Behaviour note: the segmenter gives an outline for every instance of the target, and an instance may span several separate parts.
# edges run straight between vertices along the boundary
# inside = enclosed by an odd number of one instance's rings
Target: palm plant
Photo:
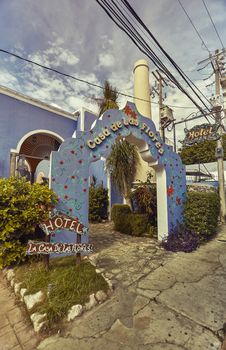
[[[112,148],[111,153],[106,161],[106,167],[110,174],[112,181],[118,189],[120,193],[124,196],[126,202],[132,210],[131,192],[132,182],[134,181],[136,172],[139,164],[140,164],[139,155],[136,146],[130,143],[124,139],[116,140],[116,141]]]
[[[98,99],[99,111],[99,118],[106,110],[111,109],[119,109],[117,101],[118,97],[118,94],[116,89],[112,87],[108,81],[105,81],[103,92],[103,97],[100,99]]]
[[[111,153],[106,161],[106,167],[111,177],[112,182],[113,182],[125,199],[127,204],[132,208],[132,202],[130,197],[131,187],[134,180],[138,165],[140,164],[139,155],[137,148],[124,139],[118,139],[112,147]],[[106,110],[111,109],[119,109],[117,101],[118,97],[118,94],[116,89],[112,87],[108,81],[105,81],[103,92],[103,98],[98,99],[99,111],[99,116],[101,116]]]

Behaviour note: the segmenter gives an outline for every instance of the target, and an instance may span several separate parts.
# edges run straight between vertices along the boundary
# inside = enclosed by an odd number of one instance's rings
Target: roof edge
[[[69,112],[54,106],[50,105],[46,103],[36,99],[28,96],[16,91],[1,85],[0,86],[0,94],[3,94],[16,99],[32,105],[48,111],[62,116],[70,119],[77,120],[77,115],[76,117],[75,113],[71,113]]]

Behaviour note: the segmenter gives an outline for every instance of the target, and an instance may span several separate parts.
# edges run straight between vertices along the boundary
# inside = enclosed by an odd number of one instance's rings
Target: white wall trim
[[[59,141],[63,142],[64,140],[60,135],[52,131],[43,129],[37,129],[29,132],[22,137],[18,143],[16,149],[11,149],[11,152],[19,153],[20,151],[20,149],[24,141],[29,137],[36,134],[44,134],[48,135],[53,136],[59,140]]]

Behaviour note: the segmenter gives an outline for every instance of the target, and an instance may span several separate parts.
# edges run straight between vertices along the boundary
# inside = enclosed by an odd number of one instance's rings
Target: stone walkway
[[[139,238],[122,235],[113,231],[110,223],[98,225],[91,225],[91,241],[97,250],[90,258],[97,266],[113,283],[115,290],[111,298],[104,303],[86,313],[67,326],[62,334],[49,337],[42,341],[36,349],[41,350],[100,350],[104,349],[111,350],[217,350],[221,349],[222,334],[221,330],[226,318],[226,243],[218,242],[217,238],[203,246],[193,253],[168,253],[158,246],[157,242],[146,237]],[[9,332],[15,331],[9,320],[8,311],[7,316],[0,329],[0,334],[4,334],[4,328]],[[35,347],[25,348],[23,343],[18,348],[16,344],[2,349],[0,337],[0,350],[35,349]],[[226,241],[226,225],[221,228],[218,237]],[[7,300],[5,296],[0,300]]]
[[[221,346],[221,330],[226,318],[226,244],[219,242],[215,239],[192,253],[167,253],[159,247],[156,242],[147,238],[141,238],[126,236],[113,232],[111,225],[107,224],[91,225],[91,240],[97,250],[92,259],[106,276],[112,280],[115,287],[115,291],[111,299],[82,316],[69,325],[64,334],[50,337],[41,342],[37,349],[42,350],[98,350],[102,349],[115,350],[180,350],[219,350]],[[226,238],[226,225],[221,228],[221,235]]]
[[[0,350],[32,350],[36,349],[36,345],[40,342],[40,338],[37,336],[33,330],[33,328],[27,319],[25,315],[25,310],[19,307],[15,302],[15,296],[6,285],[6,281],[0,273]]]

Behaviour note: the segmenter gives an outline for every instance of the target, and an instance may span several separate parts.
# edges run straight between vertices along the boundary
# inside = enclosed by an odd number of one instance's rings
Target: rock
[[[45,319],[47,315],[45,312],[45,314],[33,313],[30,317],[31,320],[33,324],[34,330],[34,331],[38,333],[43,327],[46,323]]]
[[[40,291],[34,294],[24,296],[24,301],[28,310],[31,310],[35,305],[39,304],[43,301],[44,297],[44,295],[42,291]]]
[[[10,284],[12,288],[13,288],[13,287],[15,283],[15,279],[13,279],[15,278],[11,279]]]
[[[21,301],[23,301],[24,296],[27,291],[27,289],[25,288],[21,288],[20,293],[21,297]]]
[[[105,277],[105,280],[108,284],[110,290],[113,290],[114,288],[114,286],[112,282],[113,281],[109,281],[111,280]]]
[[[14,273],[13,269],[9,269],[6,273],[6,277],[8,281],[10,281],[15,277],[15,273]]]
[[[22,282],[18,283],[15,283],[14,286],[14,293],[17,294],[19,293],[21,288],[20,288],[22,284]]]
[[[8,271],[7,267],[6,269],[5,267],[2,271],[4,277],[5,277]]]
[[[104,302],[107,298],[107,296],[105,292],[101,290],[99,290],[95,295],[96,298],[99,303],[100,303]]]
[[[114,269],[113,269],[110,271],[114,274],[117,274],[121,272],[121,270],[116,268]]]
[[[76,305],[75,305],[71,307],[68,313],[67,320],[70,321],[74,320],[74,318],[81,315],[83,310],[83,309],[82,305],[78,305],[80,304]]]
[[[96,273],[99,274],[104,272],[106,270],[103,268],[98,268],[100,269],[96,269]]]
[[[96,266],[98,260],[99,254],[100,253],[95,253],[91,255],[88,257],[88,258],[91,264],[95,266]]]
[[[86,310],[90,310],[92,308],[97,304],[97,300],[95,299],[95,295],[93,294],[91,294],[89,298],[89,302],[85,304],[85,306]]]

